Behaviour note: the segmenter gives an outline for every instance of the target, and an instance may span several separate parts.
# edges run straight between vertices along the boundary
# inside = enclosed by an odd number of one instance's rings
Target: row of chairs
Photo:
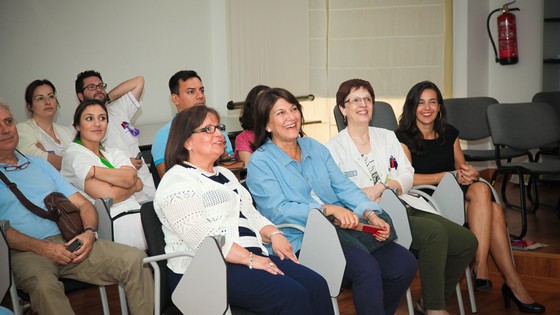
[[[143,204],[140,211],[145,235],[147,242],[149,256],[143,261],[152,265],[155,279],[155,314],[181,314],[222,313],[238,315],[252,314],[245,309],[231,308],[227,305],[225,262],[219,248],[219,240],[208,238],[197,252],[184,252],[165,255],[165,242],[161,223],[154,210],[153,202]],[[341,290],[342,278],[346,262],[334,226],[318,211],[311,211],[306,227],[295,225],[283,225],[279,228],[294,228],[305,232],[301,252],[299,259],[302,264],[318,272],[327,280],[335,311],[338,315],[338,306],[336,298]],[[397,242],[408,249],[412,240],[405,209],[394,193],[388,191],[382,197],[381,204],[392,216],[398,236]],[[449,173],[444,178],[432,197],[426,196],[436,209],[460,209],[457,204],[462,205],[462,193],[454,177]],[[166,259],[187,254],[195,258],[176,289],[172,294],[168,289]],[[112,221],[109,214],[110,200],[97,199],[95,205],[100,218],[99,233],[101,238],[112,239]],[[104,308],[104,314],[109,314],[105,287],[100,287]],[[476,313],[476,305],[472,291],[472,284],[468,281],[472,313]],[[121,313],[127,314],[124,292],[119,292],[121,299]],[[457,285],[457,293],[461,314],[464,314],[463,304],[459,285]],[[414,314],[410,290],[407,295],[409,313]],[[0,257],[9,260],[9,251],[5,243],[5,249]],[[455,214],[456,220],[464,221],[464,213]],[[7,281],[1,281],[9,286],[12,280],[8,271]],[[449,206],[445,200],[451,200],[456,203],[454,207]],[[14,305],[15,314],[22,314],[20,310]],[[17,295],[12,295],[13,301],[17,301]],[[89,287],[93,285],[79,283]],[[14,285],[10,291],[15,292]],[[453,217],[448,213],[441,214]]]
[[[557,145],[560,141],[560,92],[543,92],[535,95],[532,103],[516,103],[500,104],[495,98],[485,97],[454,98],[444,100],[449,122],[459,130],[459,136],[461,140],[470,141],[478,141],[490,138],[494,145],[494,149],[468,149],[464,150],[466,161],[492,161],[496,163],[497,169],[490,182],[494,184],[498,175],[504,175],[501,190],[502,200],[509,206],[506,194],[506,187],[509,175],[516,174],[520,180],[520,204],[522,224],[520,233],[513,237],[521,239],[527,234],[527,212],[535,212],[539,205],[537,186],[539,175],[548,174],[560,174],[560,150]],[[384,128],[395,131],[397,127],[397,120],[391,105],[385,102],[375,102],[373,116],[369,126]],[[344,127],[342,115],[335,104],[334,111],[335,121],[340,132]],[[526,192],[524,188],[524,175],[530,175],[530,181]],[[537,158],[542,154],[554,155],[553,159],[541,160]],[[527,162],[512,162],[514,158],[527,157]],[[532,200],[532,208],[527,207],[526,199]],[[560,198],[557,209],[560,218]],[[530,150],[538,150],[534,157]]]

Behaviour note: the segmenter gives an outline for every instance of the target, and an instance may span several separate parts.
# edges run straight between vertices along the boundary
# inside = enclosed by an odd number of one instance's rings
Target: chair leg
[[[510,176],[507,175],[509,174],[504,174],[503,180],[502,184],[501,189],[502,200],[506,206],[511,208],[513,206],[508,202],[507,198],[506,193],[507,182],[509,181]]]
[[[128,315],[128,311],[126,298],[126,294],[124,288],[122,284],[118,284],[119,300],[120,300],[121,312],[122,315]]]
[[[527,229],[527,214],[526,199],[524,185],[524,179],[523,174],[518,174],[520,187],[520,199],[521,217],[521,221],[522,225],[521,232],[518,236],[514,236],[514,238],[519,239],[524,239],[522,238],[526,235]]]
[[[413,302],[411,294],[410,287],[409,287],[406,292],[406,298],[408,309],[408,311],[409,315],[413,315],[415,314],[414,309]]]
[[[458,283],[456,287],[456,291],[458,304],[460,312],[460,315],[465,315],[465,313],[463,301],[461,291],[460,284]]]
[[[477,312],[477,308],[474,291],[474,287],[472,281],[471,275],[471,271],[469,266],[467,266],[465,272],[466,279],[467,281],[467,285],[469,297],[471,308],[471,313],[476,314]]]
[[[17,291],[14,280],[13,275],[11,275],[12,279],[11,283],[12,283],[9,290],[10,292],[10,297],[12,301],[12,305],[13,311],[15,315],[23,315],[22,307],[21,306],[19,302],[19,298],[17,294]]]
[[[102,304],[103,314],[106,315],[110,315],[108,299],[107,298],[106,290],[105,286],[99,286],[100,296]]]
[[[338,304],[337,297],[332,297],[332,301],[334,313],[335,315],[339,315],[340,314]]]

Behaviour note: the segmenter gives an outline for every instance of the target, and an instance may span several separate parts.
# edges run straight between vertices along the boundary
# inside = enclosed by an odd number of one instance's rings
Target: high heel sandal
[[[473,275],[475,286],[475,290],[478,292],[489,292],[493,289],[493,285],[490,279],[479,279],[476,277],[476,273],[473,268],[472,276]]]
[[[421,297],[417,302],[414,308],[414,314],[417,315],[425,315],[426,313],[426,312],[425,308],[423,304],[423,300]]]
[[[510,300],[514,301],[519,311],[525,313],[541,314],[545,312],[545,306],[535,302],[531,304],[527,304],[523,303],[515,296],[513,292],[505,282],[502,287],[502,293],[504,301],[505,308],[508,309],[510,304]]]

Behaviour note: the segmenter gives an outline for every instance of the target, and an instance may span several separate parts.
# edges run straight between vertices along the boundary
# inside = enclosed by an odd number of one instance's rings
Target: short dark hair
[[[340,85],[338,90],[336,94],[336,101],[338,106],[338,110],[342,113],[339,107],[345,108],[345,98],[351,93],[352,89],[365,88],[370,94],[372,98],[372,103],[375,103],[375,95],[374,90],[372,86],[369,81],[364,80],[360,79],[352,79],[344,82]],[[347,125],[346,119],[343,124]]]
[[[53,83],[47,79],[43,79],[41,80],[38,79],[33,81],[26,87],[25,94],[26,107],[31,113],[31,107],[33,99],[33,94],[35,89],[40,86],[45,85],[49,85],[52,89],[54,94],[56,94],[56,89]]]
[[[404,138],[408,139],[407,144],[410,151],[414,154],[423,154],[423,146],[422,144],[423,136],[416,123],[416,111],[419,104],[420,98],[424,90],[432,90],[436,92],[437,100],[439,106],[440,114],[438,114],[434,123],[434,131],[438,134],[440,143],[444,144],[446,140],[445,137],[445,131],[447,123],[446,110],[444,106],[443,97],[441,92],[435,83],[428,81],[423,81],[414,85],[408,93],[405,100],[402,113],[399,120],[399,125],[397,131],[401,132]]]
[[[257,85],[251,89],[246,98],[243,106],[239,120],[241,124],[241,127],[245,130],[253,130],[254,126],[254,122],[253,117],[254,115],[253,110],[255,101],[260,92],[270,88],[270,87],[263,85]]]
[[[255,124],[254,129],[255,139],[251,146],[254,152],[267,141],[267,139],[271,137],[270,133],[266,131],[266,127],[269,121],[269,115],[273,107],[279,99],[284,99],[289,103],[295,105],[300,113],[301,117],[301,124],[299,133],[302,138],[305,134],[301,128],[302,128],[304,122],[304,118],[302,110],[302,106],[294,95],[285,89],[281,88],[270,88],[272,89],[265,90],[258,95],[255,102],[254,115],[254,122]]]
[[[102,82],[103,80],[101,75],[99,72],[92,70],[87,70],[78,74],[78,75],[75,82],[75,88],[76,94],[81,93],[83,92],[84,88],[84,81],[86,78],[93,77],[98,77]]]
[[[191,70],[181,70],[174,74],[169,80],[169,85],[170,93],[172,94],[179,95],[179,87],[180,81],[185,81],[192,78],[198,78],[202,83],[202,80],[198,74],[195,71]]]
[[[80,130],[79,132],[76,127],[80,124],[80,119],[81,115],[87,107],[95,105],[97,105],[101,106],[107,115],[107,122],[109,122],[109,118],[108,111],[106,105],[102,102],[96,99],[89,99],[82,101],[77,107],[74,114],[73,121],[73,125],[77,132],[75,137],[74,139],[76,140],[81,138]]]
[[[193,131],[201,125],[209,114],[215,115],[219,122],[220,117],[217,111],[212,108],[204,106],[194,106],[178,113],[173,119],[171,125],[164,155],[164,159],[166,170],[168,170],[176,164],[180,164],[189,159],[189,151],[184,148],[185,141],[191,137],[193,133]]]

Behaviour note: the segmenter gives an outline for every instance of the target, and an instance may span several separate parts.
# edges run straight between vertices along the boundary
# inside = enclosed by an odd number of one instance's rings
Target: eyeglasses
[[[359,97],[355,97],[345,101],[344,103],[348,103],[349,102],[353,104],[359,104],[362,102],[366,103],[364,104],[369,104],[373,101],[371,97],[365,97],[363,98]]]
[[[226,126],[224,124],[220,124],[215,126],[211,125],[207,126],[206,127],[194,130],[193,133],[204,133],[213,134],[218,128],[220,131],[224,131],[226,130]]]
[[[11,165],[7,166],[3,166],[4,170],[7,172],[12,172],[16,170],[23,170],[27,168],[30,164],[30,162],[29,160],[24,163],[20,165],[13,166]]]
[[[83,90],[87,90],[92,91],[96,90],[97,88],[102,89],[106,89],[107,85],[106,83],[101,83],[99,84],[90,84],[86,86],[85,86]]]
[[[37,102],[44,102],[46,100],[50,101],[49,102],[53,101],[57,98],[56,95],[52,94],[50,94],[45,97],[43,96],[38,96],[33,99]]]

